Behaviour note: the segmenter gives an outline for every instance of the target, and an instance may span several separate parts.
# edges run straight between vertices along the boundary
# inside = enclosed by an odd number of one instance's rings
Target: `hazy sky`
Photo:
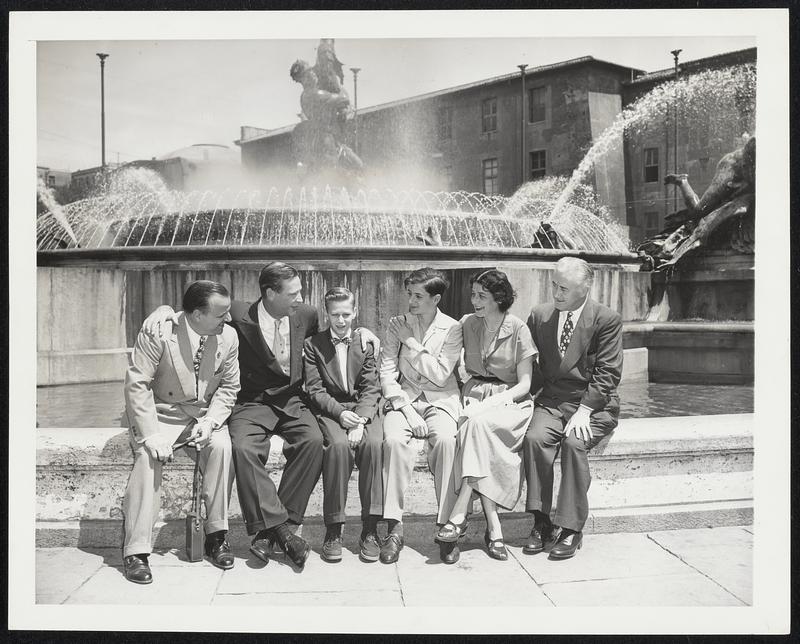
[[[159,41],[101,41],[39,42],[37,56],[37,98],[38,164],[68,171],[100,165],[100,67],[96,52],[109,53],[105,68],[107,161],[122,162],[161,155],[195,143],[218,143],[232,146],[242,124],[271,129],[298,122],[300,86],[289,79],[288,69],[300,57],[314,63],[317,40],[293,40]],[[682,48],[681,61],[756,46],[753,37],[671,37],[657,38],[530,38],[336,39],[336,50],[346,67],[362,67],[358,77],[359,108],[366,107],[515,71],[518,63],[538,66],[587,55],[604,60],[649,71],[672,67],[671,49]],[[347,70],[345,81],[352,98],[352,74]]]

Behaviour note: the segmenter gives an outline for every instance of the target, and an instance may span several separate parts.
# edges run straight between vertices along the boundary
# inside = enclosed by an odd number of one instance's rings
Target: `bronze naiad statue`
[[[750,137],[743,147],[723,156],[717,166],[715,174],[708,188],[699,199],[688,183],[688,176],[670,174],[665,177],[665,184],[675,185],[682,193],[686,208],[667,216],[665,229],[655,237],[644,242],[636,249],[643,261],[642,270],[659,270],[673,266],[687,253],[701,246],[716,249],[732,249],[742,253],[752,253],[754,242],[755,187],[755,137]]]
[[[301,104],[303,120],[296,126],[292,134],[293,149],[299,172],[306,177],[322,174],[333,174],[348,184],[358,183],[364,164],[351,148],[345,144],[347,118],[350,111],[350,99],[343,85],[343,75],[342,64],[336,56],[333,39],[321,39],[317,52],[316,64],[312,67],[305,60],[298,60],[290,68],[290,78],[302,85]]]

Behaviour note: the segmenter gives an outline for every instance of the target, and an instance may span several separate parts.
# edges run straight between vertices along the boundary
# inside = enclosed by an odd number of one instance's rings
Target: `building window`
[[[51,175],[47,177],[47,185],[50,187],[55,187],[55,177]]]
[[[484,159],[482,163],[483,169],[483,193],[490,196],[498,193],[498,158]]]
[[[649,211],[644,213],[645,225],[644,235],[646,239],[652,238],[660,232],[659,212]]]
[[[534,87],[529,90],[529,122],[533,123],[544,122],[546,119],[546,96],[547,94],[546,87]]]
[[[482,107],[482,132],[485,133],[497,131],[497,101],[496,97],[483,100]]]
[[[438,136],[439,140],[448,140],[452,138],[452,120],[453,112],[452,107],[448,106],[440,107],[438,113]]]
[[[644,148],[644,183],[659,182],[659,148]]]
[[[537,179],[546,176],[546,150],[537,150],[530,152],[530,179]]]

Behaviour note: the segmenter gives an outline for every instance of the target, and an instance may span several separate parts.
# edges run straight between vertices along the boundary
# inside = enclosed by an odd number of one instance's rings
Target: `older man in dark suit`
[[[583,260],[567,256],[556,264],[553,280],[553,303],[534,307],[528,322],[534,342],[539,349],[539,365],[534,374],[531,391],[537,393],[534,414],[523,444],[523,454],[527,484],[526,510],[535,514],[534,526],[523,551],[531,555],[543,551],[548,542],[553,543],[549,557],[553,559],[571,558],[582,545],[582,531],[589,512],[587,494],[591,482],[587,453],[614,430],[618,422],[619,400],[616,390],[620,380],[622,367],[622,323],[619,313],[588,298],[593,279],[593,269]],[[561,481],[554,520],[550,519],[553,489],[553,465],[560,449],[561,455]]]

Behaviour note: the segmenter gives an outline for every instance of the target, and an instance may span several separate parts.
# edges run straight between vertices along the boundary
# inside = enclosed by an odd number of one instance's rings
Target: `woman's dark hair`
[[[229,297],[229,293],[225,286],[217,282],[206,280],[200,280],[190,283],[185,292],[182,301],[182,307],[184,312],[189,313],[199,309],[205,312],[208,310],[208,302],[212,294],[217,294],[224,297]]]
[[[280,292],[282,288],[282,282],[288,280],[292,279],[298,275],[298,271],[293,267],[285,263],[276,261],[268,264],[261,271],[259,278],[259,286],[262,297],[265,297],[267,288],[271,288],[273,291]]]
[[[427,267],[415,270],[405,278],[403,283],[405,288],[413,284],[421,284],[427,293],[432,296],[443,294],[449,286],[449,282],[443,273],[437,270]]]
[[[473,275],[470,279],[470,288],[476,283],[482,286],[485,290],[492,294],[493,298],[498,305],[500,310],[504,312],[510,308],[515,299],[515,293],[505,273],[495,269],[490,269]]]

